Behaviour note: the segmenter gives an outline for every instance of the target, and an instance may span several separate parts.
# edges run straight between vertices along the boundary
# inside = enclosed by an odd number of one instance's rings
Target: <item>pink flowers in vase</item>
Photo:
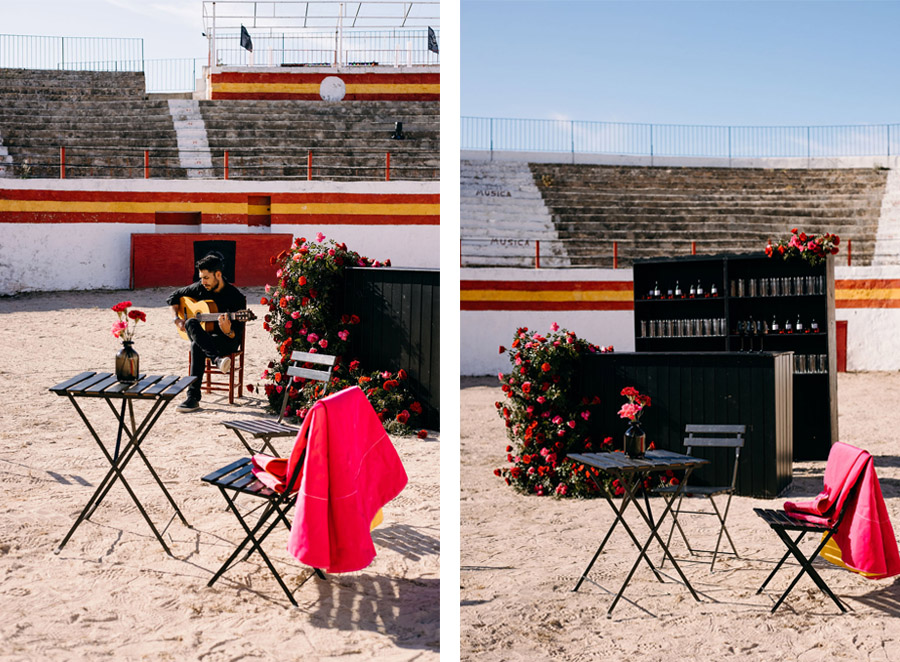
[[[112,325],[111,332],[113,336],[124,341],[132,342],[136,328],[138,322],[146,322],[146,314],[136,309],[128,310],[132,305],[132,301],[121,301],[110,308],[118,315],[118,320]]]
[[[627,397],[628,401],[620,409],[618,413],[621,418],[630,420],[634,422],[639,421],[644,408],[651,406],[651,399],[649,396],[640,394],[635,388],[630,386],[625,388],[621,391],[621,395]]]

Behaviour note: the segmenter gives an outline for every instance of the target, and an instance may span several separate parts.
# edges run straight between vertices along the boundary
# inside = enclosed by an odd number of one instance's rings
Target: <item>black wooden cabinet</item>
[[[793,352],[794,379],[793,436],[794,460],[826,460],[832,443],[838,439],[837,416],[834,294],[834,266],[832,258],[814,267],[799,259],[787,261],[755,254],[709,256],[635,261],[634,267],[634,314],[635,348],[637,352]]]

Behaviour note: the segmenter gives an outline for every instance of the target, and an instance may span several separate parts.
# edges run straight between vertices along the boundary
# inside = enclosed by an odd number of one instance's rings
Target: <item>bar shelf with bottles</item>
[[[814,267],[800,259],[788,261],[767,257],[761,253],[752,255],[695,256],[635,261],[634,268],[635,350],[639,352],[794,352],[794,451],[796,460],[826,459],[831,443],[837,439],[836,376],[833,257]]]

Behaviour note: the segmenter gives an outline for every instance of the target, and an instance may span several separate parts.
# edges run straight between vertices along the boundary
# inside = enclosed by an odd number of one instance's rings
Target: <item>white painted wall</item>
[[[486,375],[508,370],[508,360],[498,352],[499,345],[509,347],[517,327],[524,326],[544,332],[548,330],[552,322],[573,331],[580,337],[599,345],[613,345],[617,351],[634,351],[633,311],[461,311],[461,375]],[[836,319],[848,321],[847,369],[851,371],[900,370],[900,309],[859,309],[837,308]],[[589,281],[632,280],[632,269],[565,269],[543,270],[505,269],[461,269],[461,280],[532,281],[573,280]],[[835,268],[835,279],[900,279],[900,266],[884,267],[845,267]]]
[[[127,288],[129,284],[130,234],[158,231],[154,224],[100,223],[0,223],[0,295],[39,291]],[[327,237],[346,244],[350,249],[377,260],[390,259],[394,267],[439,267],[439,225],[277,225],[263,229],[241,225],[205,223],[200,227],[157,226],[160,232],[244,233],[253,232],[291,233],[313,239],[320,230]],[[157,180],[3,180],[0,186],[0,200],[4,189],[206,192],[255,193],[312,192],[385,193],[439,193],[439,182],[264,182]]]

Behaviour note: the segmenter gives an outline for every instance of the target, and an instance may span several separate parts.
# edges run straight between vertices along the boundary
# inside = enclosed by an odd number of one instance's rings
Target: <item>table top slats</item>
[[[647,452],[644,458],[632,458],[621,452],[570,454],[567,457],[575,461],[606,471],[634,472],[684,469],[708,464],[709,460],[664,450],[654,450]]]
[[[144,377],[122,392],[122,396],[132,397],[136,397],[144,395],[145,390],[150,387],[161,379],[162,379],[162,375],[149,375]]]
[[[59,395],[65,395],[68,389],[72,386],[93,376],[95,373],[91,371],[86,371],[64,381],[48,389],[52,392],[56,392]]]
[[[84,389],[84,393],[89,394],[98,394],[108,388],[119,383],[117,378],[114,374],[110,374],[107,378],[99,382],[97,382]]]
[[[112,374],[107,372],[108,373],[96,373],[91,377],[71,386],[66,391],[71,394],[83,394],[87,392],[87,389],[94,385],[107,379]]]
[[[133,383],[129,382],[118,382],[118,381],[104,391],[104,395],[114,395],[119,394],[133,386]],[[143,379],[147,376],[143,374],[139,376],[139,380]]]
[[[173,384],[163,391],[162,395],[165,397],[172,398],[184,391],[196,378],[192,376],[184,376],[186,377],[181,377]]]
[[[170,375],[157,378],[158,380],[150,386],[144,389],[141,393],[142,396],[154,396],[160,394],[168,387],[179,379],[179,376],[175,375]]]

